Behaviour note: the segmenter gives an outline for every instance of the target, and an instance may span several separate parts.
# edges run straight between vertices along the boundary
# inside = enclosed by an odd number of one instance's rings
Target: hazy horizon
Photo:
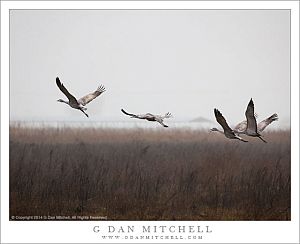
[[[255,111],[259,116],[259,122],[274,113],[278,114],[279,120],[271,125],[275,129],[286,128],[290,123],[290,12],[286,10],[10,10],[10,121],[55,121],[102,122],[109,121],[132,122],[130,118],[121,113],[121,108],[137,114],[151,113],[156,114],[172,113],[173,117],[165,122],[190,121],[200,116],[214,122],[216,127],[213,109],[218,108],[227,120],[228,124],[233,125],[245,119],[245,110],[250,98],[254,99]],[[54,83],[57,76],[77,99],[92,92],[102,83],[107,91],[86,106],[90,117],[86,118],[83,113],[64,104],[58,103],[57,99],[67,99]]]

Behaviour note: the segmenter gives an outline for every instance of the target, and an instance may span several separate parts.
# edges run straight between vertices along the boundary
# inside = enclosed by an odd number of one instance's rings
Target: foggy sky
[[[274,124],[275,129],[290,122],[290,12],[286,10],[10,10],[10,120],[47,121],[96,121],[115,120],[126,121],[130,119],[120,112],[121,107],[133,113],[148,113],[161,114],[172,112],[174,121],[188,120],[201,116],[214,121],[213,109],[218,107],[229,123],[233,124],[245,119],[245,110],[250,99],[254,99],[255,109],[261,120],[276,112],[279,116],[279,122]],[[86,106],[90,118],[86,118],[81,112],[56,101],[58,98],[67,99],[56,86],[55,79],[57,75],[72,94],[77,98],[92,92],[102,83],[107,91]]]

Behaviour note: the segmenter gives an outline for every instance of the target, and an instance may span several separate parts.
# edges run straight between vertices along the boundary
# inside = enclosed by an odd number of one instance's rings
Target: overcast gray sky
[[[10,15],[10,120],[67,121],[95,121],[116,120],[125,121],[129,119],[120,112],[121,107],[133,113],[144,113],[149,112],[157,114],[172,112],[174,121],[189,120],[199,116],[214,120],[213,108],[218,108],[231,125],[245,118],[244,112],[251,97],[254,101],[256,111],[261,119],[277,112],[280,118],[275,128],[289,123],[290,109],[290,16],[289,10],[11,10]],[[57,76],[75,97],[79,98],[94,90],[102,83],[108,90],[87,106],[90,118],[86,118],[82,113],[56,101],[65,97],[57,87],[55,81]]]

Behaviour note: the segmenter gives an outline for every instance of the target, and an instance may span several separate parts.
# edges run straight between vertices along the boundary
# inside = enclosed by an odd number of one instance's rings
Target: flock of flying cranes
[[[223,127],[223,131],[216,128],[212,128],[211,131],[215,131],[224,134],[227,138],[232,139],[237,139],[244,142],[249,142],[238,135],[243,134],[253,137],[257,137],[263,141],[263,142],[268,143],[262,137],[261,132],[270,124],[274,121],[278,120],[278,116],[276,113],[257,124],[256,120],[257,116],[254,112],[254,104],[252,98],[249,102],[245,113],[247,119],[243,121],[236,125],[234,129],[230,128],[221,112],[215,108],[214,112],[217,122]],[[56,79],[56,83],[58,87],[65,95],[68,99],[68,102],[61,99],[56,101],[61,102],[68,104],[71,108],[77,109],[81,111],[88,117],[90,116],[84,111],[88,110],[84,106],[93,100],[104,92],[105,92],[105,87],[101,84],[97,89],[97,90],[77,100],[65,87],[58,77]],[[169,112],[164,115],[155,115],[148,113],[141,115],[137,115],[126,112],[124,109],[120,109],[124,114],[130,116],[131,118],[144,119],[150,121],[154,121],[159,123],[165,127],[169,127],[163,123],[164,118],[169,118],[172,116]]]

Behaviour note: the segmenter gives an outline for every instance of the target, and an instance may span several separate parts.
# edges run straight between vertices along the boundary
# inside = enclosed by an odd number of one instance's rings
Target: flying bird
[[[167,127],[168,127],[167,125],[163,123],[163,120],[166,118],[170,118],[172,116],[169,112],[164,115],[154,115],[150,113],[143,114],[141,115],[137,115],[126,112],[124,109],[121,109],[122,112],[127,115],[131,117],[131,118],[144,119],[148,120],[149,121],[155,121],[161,124],[162,126]]]
[[[214,111],[215,116],[217,121],[222,127],[224,131],[224,132],[221,131],[216,128],[212,128],[211,131],[217,131],[225,135],[227,138],[232,139],[237,139],[244,142],[249,142],[247,141],[235,134],[233,130],[229,127],[225,119],[222,114],[219,110],[215,108]]]
[[[254,115],[254,104],[252,98],[251,98],[248,104],[245,114],[247,121],[247,126],[245,132],[246,135],[254,137],[257,137],[263,141],[263,142],[267,143],[261,136],[261,135],[258,131],[258,129],[256,119]]]
[[[99,86],[96,91],[85,96],[77,100],[73,95],[69,93],[69,92],[65,87],[58,77],[56,77],[56,83],[58,87],[65,95],[68,99],[68,101],[62,100],[64,99],[59,99],[56,101],[61,102],[68,104],[71,107],[75,109],[77,109],[81,111],[88,117],[89,117],[87,113],[83,111],[88,110],[84,106],[93,100],[105,91],[105,87],[102,85]]]
[[[278,116],[275,112],[274,114],[262,121],[257,124],[257,129],[260,134],[268,125],[269,125],[273,122],[278,120]],[[245,134],[245,133],[247,126],[247,120],[245,120],[236,125],[234,129],[233,129],[235,133],[240,134]],[[257,118],[257,116],[255,113],[255,118]]]

